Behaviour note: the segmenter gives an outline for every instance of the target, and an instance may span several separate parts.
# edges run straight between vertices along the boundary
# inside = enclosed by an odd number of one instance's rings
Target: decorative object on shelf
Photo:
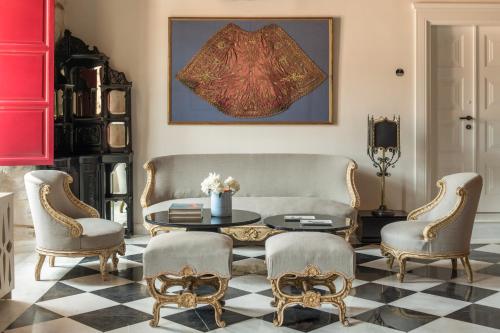
[[[224,181],[222,181],[221,176],[215,173],[210,173],[208,177],[204,179],[201,184],[201,188],[204,193],[211,196],[211,212],[212,216],[221,217],[226,217],[231,216],[232,210],[232,195],[240,189],[240,183],[230,176]]]
[[[333,90],[333,18],[199,18],[174,17],[169,19],[169,124],[176,124],[260,124],[264,123],[287,124],[329,124],[333,122],[332,102]]]
[[[0,257],[2,260],[0,263],[0,298],[10,298],[11,292],[14,288],[15,279],[14,276],[14,231],[13,209],[14,211],[13,202],[13,193],[0,193]]]
[[[80,39],[73,36],[67,29],[62,37],[55,45],[55,81],[54,144],[55,156],[54,165],[48,168],[64,171],[71,175],[75,181],[72,185],[72,190],[81,200],[97,209],[104,218],[123,223],[126,227],[127,236],[133,233],[133,194],[132,181],[133,167],[131,109],[131,93],[132,83],[127,80],[125,74],[114,70],[108,65],[109,58],[96,47],[91,48]]]
[[[377,176],[380,177],[381,183],[380,193],[381,197],[380,205],[378,209],[372,211],[373,215],[382,216],[393,216],[395,212],[386,208],[385,201],[385,178],[391,176],[387,171],[390,167],[394,168],[401,155],[400,142],[400,116],[394,116],[392,120],[385,117],[381,117],[376,119],[372,116],[368,116],[368,142],[367,153],[373,163],[374,167],[378,168]]]

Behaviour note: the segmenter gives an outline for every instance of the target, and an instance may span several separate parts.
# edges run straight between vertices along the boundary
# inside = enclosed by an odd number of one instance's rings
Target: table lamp
[[[387,171],[390,167],[394,168],[401,155],[400,144],[400,117],[393,116],[392,120],[386,117],[380,117],[376,119],[372,116],[368,116],[368,138],[367,153],[373,163],[373,166],[378,169],[377,175],[380,179],[381,184],[380,191],[380,205],[377,209],[372,211],[372,214],[378,216],[390,216],[394,215],[394,211],[386,208],[385,201],[385,178],[391,176]]]

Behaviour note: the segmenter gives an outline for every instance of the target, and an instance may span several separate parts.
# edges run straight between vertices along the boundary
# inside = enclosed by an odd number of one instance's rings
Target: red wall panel
[[[16,145],[9,144],[10,139],[8,131],[0,131],[0,155],[7,157],[15,157],[19,156],[28,157],[36,157],[44,154],[45,118],[45,109],[39,109],[23,110],[19,109],[5,109],[0,111],[0,123],[4,127],[16,128],[18,137],[32,137],[39,138],[36,140],[19,140]],[[22,126],[18,126],[18,124],[22,124]]]
[[[0,81],[0,99],[5,100],[45,100],[45,53],[40,54],[32,53],[0,53],[0,78],[7,78]]]
[[[0,31],[0,43],[45,43],[45,36],[46,16],[45,9],[47,6],[47,0],[0,0],[0,20],[1,24]]]
[[[40,165],[53,163],[53,91],[54,51],[54,0],[0,0],[0,165]]]

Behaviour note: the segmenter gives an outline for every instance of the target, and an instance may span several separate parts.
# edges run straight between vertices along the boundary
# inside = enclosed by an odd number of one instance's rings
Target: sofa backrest
[[[343,156],[327,155],[299,154],[201,154],[197,155],[173,155],[154,158],[146,164],[145,168],[153,168],[153,173],[151,191],[148,197],[149,205],[163,201],[173,199],[206,196],[201,192],[200,184],[210,172],[220,173],[223,179],[231,175],[240,182],[241,188],[236,196],[247,196],[264,197],[268,196],[293,197],[317,197],[334,200],[350,205],[352,201],[351,192],[349,186],[349,166],[356,166],[352,160]]]

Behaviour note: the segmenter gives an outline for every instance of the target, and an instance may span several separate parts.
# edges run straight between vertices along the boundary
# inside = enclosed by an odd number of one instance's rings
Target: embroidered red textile
[[[274,24],[266,26],[256,31],[247,31],[234,24],[230,23],[213,35],[187,65],[177,73],[176,78],[190,88],[197,94],[227,115],[239,118],[253,118],[273,116],[288,109],[294,102],[311,92],[325,80],[326,76],[291,37],[281,28]]]

